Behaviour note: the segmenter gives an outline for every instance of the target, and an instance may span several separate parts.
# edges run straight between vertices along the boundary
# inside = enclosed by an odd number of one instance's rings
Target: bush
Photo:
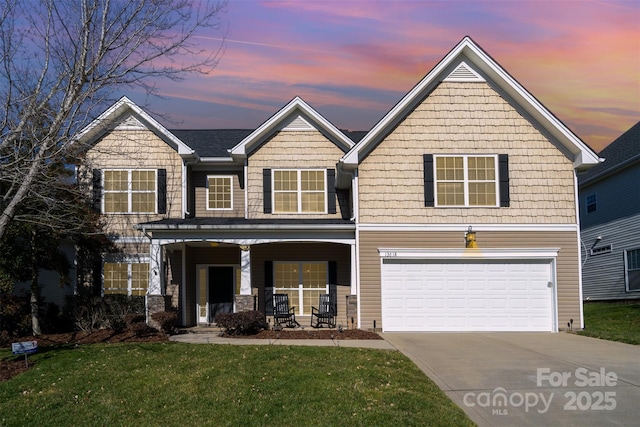
[[[163,311],[152,314],[152,319],[159,323],[160,328],[164,333],[169,334],[173,333],[175,328],[175,324],[177,317],[177,313],[174,311]]]
[[[73,296],[70,305],[70,315],[76,329],[87,332],[91,332],[98,329],[112,329],[116,331],[121,331],[125,329],[130,322],[140,316],[144,319],[145,308],[144,297],[140,296],[114,295],[110,295],[102,297],[90,296],[79,296]]]
[[[31,335],[32,331],[32,327],[30,310],[29,297],[25,296],[2,295],[0,298],[0,331],[4,331],[7,337],[15,337]]]
[[[224,334],[233,336],[252,335],[256,334],[262,330],[268,329],[268,325],[262,312],[258,311],[244,311],[246,312],[232,313],[228,313],[216,314],[215,321],[219,327],[224,328]]]

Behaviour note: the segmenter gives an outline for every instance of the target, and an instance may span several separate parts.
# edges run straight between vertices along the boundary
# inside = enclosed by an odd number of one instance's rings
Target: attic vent
[[[605,254],[610,253],[611,253],[612,249],[612,245],[610,244],[608,245],[601,246],[599,247],[595,247],[590,249],[590,253],[592,256]]]
[[[469,66],[465,62],[461,62],[456,69],[447,76],[443,81],[454,82],[484,82],[485,80]]]
[[[132,115],[130,115],[116,126],[115,129],[120,130],[143,130],[147,128],[138,120]]]
[[[315,128],[300,115],[294,116],[285,121],[283,124],[282,130],[287,131],[303,131],[314,130]]]

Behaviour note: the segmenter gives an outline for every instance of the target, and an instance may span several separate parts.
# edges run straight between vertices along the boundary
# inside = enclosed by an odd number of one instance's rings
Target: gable
[[[474,42],[467,36],[450,52],[395,106],[372,128],[370,132],[341,159],[342,169],[354,169],[396,126],[444,81],[452,82],[459,81],[485,81],[517,110],[524,117],[540,130],[548,139],[572,161],[576,169],[586,169],[601,162],[598,156],[549,111],[532,95],[527,91]]]

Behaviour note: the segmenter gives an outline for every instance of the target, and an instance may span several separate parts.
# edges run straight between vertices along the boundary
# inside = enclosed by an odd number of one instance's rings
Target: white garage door
[[[382,271],[382,318],[384,331],[553,331],[553,290],[551,286],[551,265],[549,261],[478,261],[408,260],[384,259]]]

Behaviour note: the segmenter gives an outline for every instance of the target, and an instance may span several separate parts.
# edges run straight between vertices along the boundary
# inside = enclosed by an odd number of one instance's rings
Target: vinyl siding
[[[105,232],[117,234],[122,237],[143,237],[144,235],[133,228],[135,224],[159,220],[165,217],[182,218],[182,212],[182,160],[176,151],[153,133],[147,130],[115,130],[107,134],[88,151],[86,157],[90,174],[92,169],[109,169],[113,168],[132,169],[167,169],[167,214],[115,214],[105,215]]]
[[[441,84],[398,125],[359,165],[359,213],[361,223],[507,223],[543,223],[576,224],[574,185],[574,171],[572,162],[515,109],[486,83],[462,83],[446,82]],[[424,207],[423,154],[459,154],[509,154],[510,208],[430,208]]]
[[[583,244],[582,248],[583,276],[583,298],[594,300],[640,298],[640,291],[626,292],[624,256],[624,251],[631,249],[640,249],[640,214],[625,218],[583,229],[581,235]],[[602,240],[596,244],[596,248],[611,244],[612,252],[593,256],[589,254],[597,236],[602,236]]]
[[[365,329],[372,328],[375,319],[377,328],[382,328],[381,301],[381,264],[378,248],[420,248],[424,249],[443,248],[463,248],[463,229],[459,232],[360,232],[360,293],[361,327]],[[577,240],[577,235],[573,232],[478,232],[477,241],[480,248],[561,248],[558,254],[556,268],[559,329],[565,329],[570,319],[574,319],[574,329],[580,325],[580,309]]]
[[[219,171],[211,172],[201,171],[191,172],[190,187],[190,211],[195,213],[195,217],[244,217],[245,214],[244,209],[245,203],[244,190],[240,188],[240,179],[243,171]],[[232,177],[233,193],[232,206],[232,210],[208,210],[207,189],[207,177],[216,175]]]
[[[622,170],[606,178],[601,181],[597,181],[590,185],[580,187],[580,221],[582,228],[586,228],[640,214],[640,163],[637,163],[633,166]],[[597,210],[587,214],[586,205],[586,197],[595,193],[597,201]]]
[[[337,214],[265,214],[263,208],[263,169],[335,169],[337,161],[345,154],[341,149],[319,132],[315,131],[279,131],[270,139],[249,156],[248,165],[248,178],[247,187],[249,204],[248,209],[248,215],[250,219],[263,218],[312,218],[316,217],[325,218],[342,218],[341,205],[337,202]]]

